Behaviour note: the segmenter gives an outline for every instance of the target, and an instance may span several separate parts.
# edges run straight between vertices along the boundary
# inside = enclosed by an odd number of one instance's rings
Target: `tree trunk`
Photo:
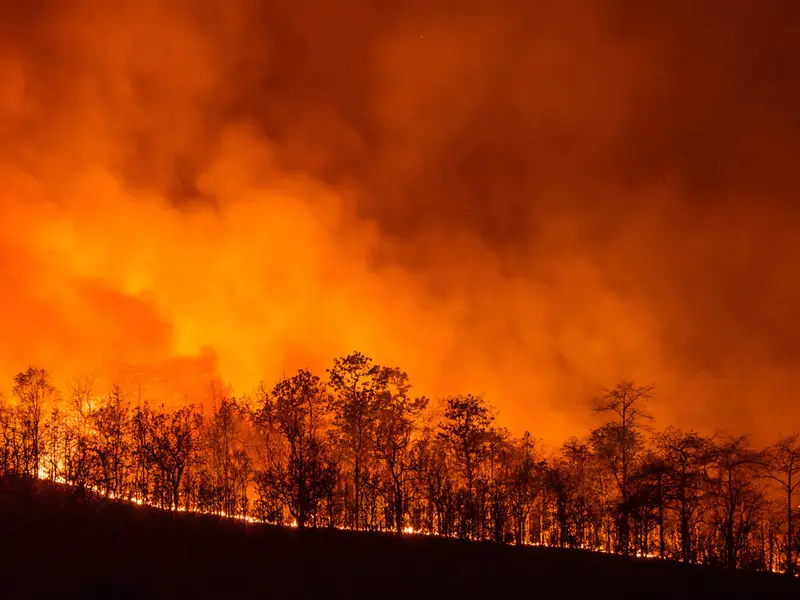
[[[664,559],[665,551],[664,519],[663,491],[662,488],[662,478],[659,474],[658,485],[658,505],[659,541],[659,555],[662,560]]]
[[[681,535],[681,549],[683,562],[688,564],[691,560],[690,551],[690,536],[689,519],[687,512],[685,493],[685,488],[682,487],[681,492],[681,511],[680,515]]]
[[[354,527],[357,532],[360,528],[360,460],[359,453],[356,451],[354,471],[354,487],[355,497],[354,506],[355,510]]]
[[[307,514],[306,515],[307,495],[308,497],[307,487],[303,478],[302,477],[299,484],[298,497],[298,506],[297,523],[298,529],[304,529],[306,524]]]
[[[398,484],[395,491],[395,518],[396,532],[398,536],[402,535],[404,523],[403,522],[403,506],[402,487]]]
[[[179,505],[179,495],[180,479],[178,479],[173,481],[173,507],[176,512]]]
[[[794,572],[793,553],[792,545],[793,543],[793,526],[792,493],[792,484],[791,471],[788,478],[787,511],[787,533],[788,537],[787,541],[786,558],[787,565],[786,568],[786,574],[792,576]]]

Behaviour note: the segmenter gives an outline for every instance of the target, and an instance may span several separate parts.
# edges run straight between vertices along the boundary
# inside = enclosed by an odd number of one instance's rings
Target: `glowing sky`
[[[356,349],[408,371],[420,394],[482,393],[501,410],[501,422],[553,440],[583,430],[589,421],[588,399],[622,377],[657,383],[656,417],[685,427],[745,429],[767,438],[798,427],[799,249],[797,188],[800,148],[798,3],[729,1],[491,2],[370,1],[308,2],[101,0],[1,2],[0,39],[0,375],[7,392],[13,372],[31,363],[51,369],[63,386],[75,373],[90,372],[105,380],[147,381],[150,395],[198,399],[206,382],[219,375],[241,393],[303,365],[322,372],[333,357]]]

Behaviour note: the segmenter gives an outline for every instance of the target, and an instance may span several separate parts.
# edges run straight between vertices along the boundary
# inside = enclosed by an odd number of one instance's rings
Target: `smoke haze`
[[[742,429],[765,439],[798,427],[800,246],[797,175],[800,164],[800,79],[796,75],[800,6],[796,2],[538,1],[399,2],[123,1],[0,0],[0,371],[6,389],[14,372],[32,363],[51,369],[63,386],[76,372],[148,387],[159,399],[200,401],[207,381],[222,377],[240,394],[304,365],[321,372],[333,357],[357,350],[408,371],[417,391],[430,395],[481,392],[501,410],[501,423],[556,441],[582,430],[590,421],[587,400],[622,378],[657,383],[656,417],[683,427]]]

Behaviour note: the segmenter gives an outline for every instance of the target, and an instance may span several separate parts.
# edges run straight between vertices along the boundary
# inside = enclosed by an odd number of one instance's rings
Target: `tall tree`
[[[24,472],[23,455],[21,444],[23,427],[20,417],[20,412],[17,407],[6,402],[5,398],[0,393],[0,436],[2,436],[2,475],[12,474],[17,475]]]
[[[92,447],[96,455],[100,471],[101,484],[105,493],[111,495],[121,495],[124,490],[127,461],[127,455],[126,434],[128,429],[129,411],[129,405],[118,385],[114,385],[110,393],[103,399],[102,403],[89,413],[89,419],[95,432]]]
[[[393,507],[395,532],[399,534],[403,532],[405,512],[405,487],[410,477],[418,470],[420,456],[414,444],[414,435],[419,418],[427,406],[429,399],[422,397],[408,397],[410,387],[407,374],[398,369],[382,368],[375,375],[375,396],[373,406],[373,443],[374,451],[379,463],[383,465],[388,483],[388,503]]]
[[[528,517],[543,486],[543,476],[547,463],[539,457],[535,441],[527,430],[521,438],[514,443],[510,459],[510,467],[508,475],[508,496],[506,500],[509,504],[509,509],[514,521],[514,540],[517,545],[522,545],[526,538],[526,525]]]
[[[261,418],[271,421],[280,433],[285,443],[282,452],[273,445],[268,454],[269,468],[261,474],[269,488],[273,490],[284,500],[299,528],[305,528],[316,515],[318,505],[326,496],[333,481],[333,469],[326,456],[324,431],[327,425],[330,400],[324,385],[320,378],[306,370],[300,370],[297,374],[278,383],[264,401]]]
[[[462,491],[464,497],[463,534],[475,535],[477,523],[477,507],[475,495],[475,485],[479,467],[486,455],[494,416],[483,396],[468,395],[447,397],[443,420],[439,426],[438,436],[447,443],[455,458],[465,484]]]
[[[786,518],[787,530],[786,553],[786,574],[790,576],[794,575],[796,568],[793,553],[793,546],[795,538],[794,531],[794,515],[793,494],[800,484],[800,433],[793,433],[781,439],[770,447],[767,451],[764,463],[767,477],[776,483],[781,491],[786,495]]]
[[[149,412],[146,433],[146,451],[152,464],[158,468],[160,497],[165,498],[176,511],[180,505],[182,480],[187,468],[197,459],[198,443],[198,433],[202,426],[202,416],[194,410],[194,405],[188,405],[173,411],[166,410],[163,406],[158,410]]]
[[[710,458],[711,441],[693,431],[684,432],[672,426],[655,436],[655,445],[666,466],[666,484],[667,506],[678,515],[678,532],[680,543],[680,559],[687,563],[694,561],[694,554],[692,532],[700,511],[708,478],[707,469]]]
[[[41,427],[45,406],[56,398],[56,391],[49,374],[46,370],[31,367],[15,376],[12,391],[18,401],[23,421],[23,454],[24,472],[33,477],[37,477],[39,473],[39,467],[41,447]]]
[[[335,359],[332,368],[328,370],[330,387],[333,391],[334,422],[338,439],[350,460],[352,468],[352,479],[354,492],[352,518],[352,526],[359,530],[361,526],[362,483],[372,432],[374,411],[373,406],[376,391],[374,379],[380,372],[380,367],[372,364],[372,359],[359,352],[355,352],[347,356]]]
[[[206,502],[210,504],[209,508],[229,514],[235,514],[245,511],[248,505],[247,488],[251,473],[251,461],[247,446],[249,409],[244,401],[238,401],[232,397],[230,390],[222,389],[212,384],[212,413],[205,423],[204,436],[206,458],[203,482],[208,485]]]
[[[754,476],[757,468],[763,465],[762,454],[750,446],[748,436],[734,436],[720,439],[713,451],[714,465],[717,473],[714,491],[721,513],[721,521],[723,540],[723,559],[726,566],[731,569],[736,568],[739,554],[744,544],[746,528],[751,525],[752,509],[760,499],[760,495],[754,484]]]
[[[631,490],[629,478],[633,461],[639,445],[639,437],[645,421],[653,418],[646,409],[647,402],[653,398],[654,385],[637,385],[631,381],[623,381],[595,401],[594,413],[612,415],[614,419],[592,432],[592,442],[601,457],[606,461],[616,481],[621,499],[620,505],[619,528],[621,549],[624,554],[629,554],[629,502]]]

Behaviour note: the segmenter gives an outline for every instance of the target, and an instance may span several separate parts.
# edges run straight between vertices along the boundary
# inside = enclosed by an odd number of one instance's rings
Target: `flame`
[[[108,494],[100,488],[89,486],[90,490],[97,494],[119,502],[126,503],[136,506],[148,506],[153,508],[175,512],[182,512],[209,515],[225,519],[239,521],[250,524],[264,524],[277,525],[274,523],[254,518],[253,516],[239,513],[235,514],[229,514],[224,511],[203,511],[193,507],[182,506],[177,508],[172,507],[165,509],[156,503],[146,501],[136,496],[131,497],[119,496]],[[39,479],[67,486],[74,485],[60,476],[51,476],[43,467],[39,472]],[[408,525],[402,528],[403,534],[426,535],[438,537],[448,537]],[[611,550],[603,546],[593,546],[589,544],[583,544],[579,548],[586,551],[611,554]],[[523,546],[538,547],[557,547],[544,541],[534,541],[528,540],[523,542]],[[638,551],[634,554],[637,558],[660,559],[658,553]],[[786,572],[773,566],[767,569],[774,573],[782,573]],[[293,519],[287,526],[291,528],[298,528],[297,520]],[[336,525],[336,529],[352,531],[350,527],[343,525]],[[393,529],[378,530],[393,534]],[[480,538],[468,537],[473,541],[480,541]],[[795,573],[794,577],[800,577],[800,573]]]

